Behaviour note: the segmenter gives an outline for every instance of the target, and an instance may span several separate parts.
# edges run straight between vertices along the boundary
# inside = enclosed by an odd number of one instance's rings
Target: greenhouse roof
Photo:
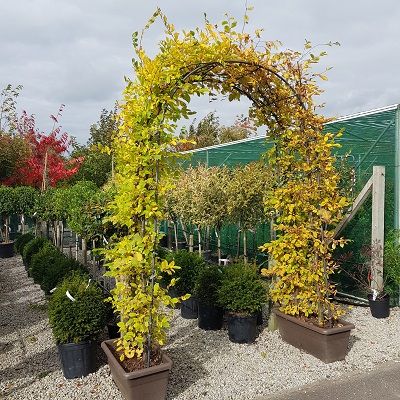
[[[389,106],[338,118],[326,124],[324,130],[337,132],[343,129],[343,136],[337,141],[342,144],[342,148],[338,151],[338,155],[350,154],[349,157],[360,171],[369,172],[371,166],[379,164],[394,167],[395,122],[398,104]],[[183,152],[189,156],[184,162],[184,166],[203,164],[210,166],[243,164],[258,160],[263,153],[271,146],[271,142],[267,142],[265,134],[231,142]]]

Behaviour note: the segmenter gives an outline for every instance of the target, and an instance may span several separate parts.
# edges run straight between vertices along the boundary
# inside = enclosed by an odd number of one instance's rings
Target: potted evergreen
[[[37,202],[38,196],[38,192],[35,188],[28,186],[19,186],[14,189],[15,193],[15,197],[16,205],[15,212],[19,215],[20,219],[21,232],[25,235],[27,226],[26,221],[26,217],[32,217],[34,213]]]
[[[93,341],[100,332],[104,329],[106,320],[106,307],[103,300],[102,290],[94,284],[89,281],[88,276],[76,273],[69,276],[58,286],[50,300],[48,309],[50,324],[57,344],[63,372],[65,379],[71,379],[85,376],[94,371],[95,365],[95,349]]]
[[[232,342],[239,343],[252,343],[256,339],[257,331],[257,313],[261,310],[262,306],[266,301],[267,293],[255,268],[248,265],[238,264],[227,267],[225,270],[221,286],[218,291],[219,304],[228,312],[228,330],[229,338]]]
[[[195,287],[195,295],[198,300],[198,325],[200,329],[209,330],[218,330],[222,328],[224,311],[222,307],[219,305],[218,292],[222,283],[223,273],[221,267],[215,266],[209,266],[200,271]]]
[[[25,248],[26,244],[33,240],[35,238],[33,234],[29,232],[24,234],[23,234],[18,237],[15,242],[15,246],[14,246],[17,253],[18,253],[22,256],[24,248]]]
[[[54,288],[69,274],[73,271],[79,271],[83,273],[86,273],[84,266],[77,261],[66,256],[57,249],[52,243],[48,242],[32,257],[30,268],[30,274],[36,284],[37,282],[46,295],[49,295]]]
[[[49,243],[51,243],[47,238],[43,237],[36,237],[38,238],[34,238],[28,242],[27,242],[23,248],[22,253],[23,262],[29,274],[29,270],[31,262],[33,255],[40,251],[40,249],[44,246]]]
[[[183,300],[181,304],[181,316],[186,319],[196,319],[198,316],[198,300],[195,294],[195,285],[200,272],[205,268],[205,260],[196,253],[185,250],[179,250],[179,251],[168,254],[166,258],[167,260],[172,261],[179,267],[174,275],[176,281],[174,289],[177,296],[184,296],[188,294],[192,295],[186,300]]]
[[[15,192],[13,188],[5,186],[0,186],[0,227],[1,225],[0,234],[1,238],[0,245],[0,258],[8,258],[14,256],[14,241],[10,241],[10,218],[12,214],[16,212],[16,203]]]

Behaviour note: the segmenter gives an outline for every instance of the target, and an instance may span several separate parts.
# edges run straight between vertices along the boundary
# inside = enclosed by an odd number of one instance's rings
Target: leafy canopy
[[[105,253],[110,275],[117,280],[112,299],[115,310],[121,315],[120,329],[122,336],[116,347],[124,351],[124,357],[139,357],[152,346],[165,344],[169,318],[164,306],[175,303],[159,284],[164,273],[174,273],[175,264],[155,257],[159,239],[158,222],[164,217],[163,206],[166,193],[174,188],[169,178],[178,154],[174,150],[181,140],[173,136],[179,119],[191,116],[189,103],[192,96],[216,92],[227,96],[230,101],[239,100],[242,95],[250,99],[249,115],[257,126],[265,125],[276,146],[271,156],[279,174],[279,182],[275,197],[267,202],[266,206],[274,209],[279,216],[277,228],[282,232],[277,241],[265,247],[276,261],[275,267],[268,272],[277,278],[271,292],[274,301],[278,301],[285,312],[298,315],[334,311],[334,306],[328,301],[333,288],[326,285],[326,278],[334,267],[330,259],[330,251],[336,242],[332,240],[332,226],[339,218],[346,200],[337,193],[337,181],[330,152],[333,145],[333,135],[322,134],[323,117],[316,115],[313,97],[321,93],[315,80],[326,77],[311,70],[319,57],[310,52],[305,54],[289,50],[279,51],[277,42],[260,42],[261,31],[256,31],[254,35],[236,29],[238,23],[230,17],[219,26],[206,21],[203,27],[178,33],[158,9],[147,24],[145,30],[160,17],[164,24],[166,37],[159,43],[159,52],[153,58],[146,54],[138,34],[132,35],[137,58],[133,60],[135,79],[128,80],[120,106],[119,127],[112,144],[116,165],[116,196],[109,206],[111,222],[125,229],[126,235],[115,237]]]

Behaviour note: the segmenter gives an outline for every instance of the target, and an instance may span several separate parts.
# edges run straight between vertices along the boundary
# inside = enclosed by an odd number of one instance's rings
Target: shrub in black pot
[[[84,267],[80,263],[73,259],[69,258],[60,252],[55,246],[50,243],[46,243],[40,250],[38,253],[34,254],[31,260],[30,273],[35,282],[36,283],[40,284],[41,288],[46,294],[50,294],[50,291],[70,273],[74,271],[86,272]]]
[[[102,291],[97,285],[89,283],[88,276],[75,272],[65,278],[54,293],[50,301],[48,310],[50,323],[57,345],[62,366],[63,373],[65,378],[70,379],[85,376],[94,371],[95,367],[95,349],[93,341],[96,337],[104,328],[106,321],[106,308]]]
[[[228,330],[229,338],[232,342],[239,343],[253,343],[257,334],[257,313],[261,310],[262,306],[266,301],[267,296],[266,291],[262,283],[256,270],[253,266],[239,264],[227,267],[224,271],[221,287],[218,291],[219,304],[228,311]]]
[[[14,247],[15,247],[16,252],[22,255],[23,254],[23,250],[27,243],[28,243],[34,239],[35,238],[33,234],[31,233],[27,233],[19,236],[15,241]]]
[[[24,246],[22,255],[25,266],[29,268],[30,266],[32,256],[38,252],[45,244],[50,243],[52,243],[46,238],[42,237],[38,237],[30,241]]]
[[[199,273],[195,288],[195,295],[198,300],[198,327],[205,330],[218,330],[222,328],[224,311],[222,307],[219,306],[218,297],[218,291],[221,285],[223,274],[221,267],[215,266],[208,266]]]
[[[196,319],[198,315],[198,303],[197,299],[193,294],[198,275],[205,267],[205,261],[197,253],[189,252],[185,250],[178,250],[180,251],[170,253],[167,257],[168,261],[174,261],[176,265],[180,267],[176,272],[173,277],[177,279],[174,288],[177,296],[182,296],[189,294],[193,295],[189,299],[182,301],[181,308],[181,317],[188,319]]]

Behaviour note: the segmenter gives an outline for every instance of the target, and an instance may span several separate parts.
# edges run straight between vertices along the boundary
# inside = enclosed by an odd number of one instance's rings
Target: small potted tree
[[[23,235],[26,234],[26,228],[27,226],[26,221],[26,217],[32,217],[35,211],[35,207],[38,197],[38,192],[35,188],[28,186],[20,186],[15,188],[15,195],[16,205],[15,210],[17,214],[18,214],[20,218],[21,232]]]
[[[56,340],[64,376],[67,379],[71,379],[85,376],[94,371],[95,365],[95,361],[94,354],[95,350],[93,341],[100,332],[104,329],[106,318],[106,307],[103,300],[103,295],[101,289],[89,281],[87,276],[75,273],[65,279],[57,288],[49,302],[49,318],[55,340]]]
[[[16,205],[15,192],[13,188],[4,186],[0,186],[0,220],[1,227],[0,231],[1,235],[0,250],[0,258],[8,258],[14,256],[14,241],[10,241],[10,218],[12,214],[16,212]]]
[[[374,318],[385,318],[389,317],[390,311],[390,296],[386,289],[386,282],[390,275],[395,276],[394,272],[396,260],[396,248],[398,245],[395,238],[392,234],[385,244],[384,255],[385,253],[383,276],[379,271],[376,275],[376,279],[373,279],[372,266],[381,259],[383,249],[381,245],[366,245],[361,248],[359,262],[355,263],[350,263],[347,261],[353,259],[353,252],[349,252],[342,255],[338,260],[341,264],[341,271],[351,279],[362,293],[366,295],[369,303],[371,314]],[[389,275],[388,270],[392,271]]]
[[[228,330],[229,338],[232,342],[239,343],[252,343],[256,339],[257,331],[257,313],[261,310],[262,306],[266,301],[267,293],[254,267],[240,264],[237,264],[225,269],[225,271],[220,289],[218,290],[219,304],[228,311]]]
[[[187,300],[183,300],[181,304],[181,316],[186,319],[196,319],[198,316],[198,300],[195,294],[195,286],[199,274],[205,267],[205,260],[197,254],[189,252],[185,250],[180,250],[166,256],[167,260],[172,261],[179,267],[174,274],[174,278],[176,279],[176,283],[174,287],[176,295],[179,296],[191,295]]]
[[[223,276],[223,272],[219,266],[210,266],[203,269],[199,274],[195,287],[195,295],[198,300],[198,325],[200,329],[209,330],[218,330],[222,328],[224,310],[219,304],[218,295],[218,291],[221,285]]]

